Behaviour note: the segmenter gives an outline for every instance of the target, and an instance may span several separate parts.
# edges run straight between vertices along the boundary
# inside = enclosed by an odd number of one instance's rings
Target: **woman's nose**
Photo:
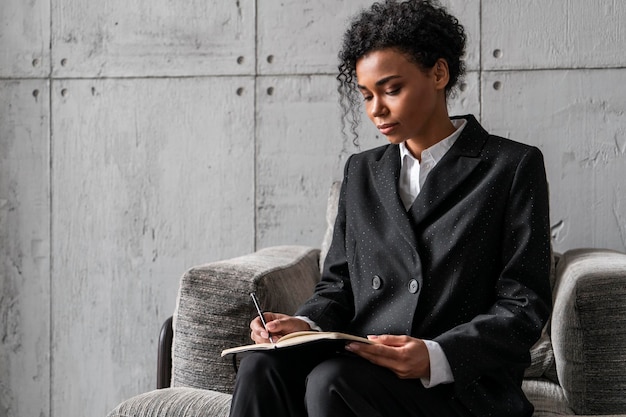
[[[386,108],[383,101],[379,99],[373,97],[371,105],[372,104],[370,111],[372,116],[374,117],[378,117],[383,116],[386,112]]]

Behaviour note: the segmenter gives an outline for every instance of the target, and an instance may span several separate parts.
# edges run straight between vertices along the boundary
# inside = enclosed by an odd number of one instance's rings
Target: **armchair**
[[[174,315],[163,326],[160,339],[157,389],[126,400],[109,413],[108,417],[220,417],[228,415],[235,374],[231,358],[220,358],[221,349],[250,342],[248,323],[256,315],[248,294],[254,290],[268,310],[291,314],[311,293],[320,276],[320,268],[332,234],[338,189],[336,183],[331,190],[327,214],[328,228],[321,249],[299,246],[282,246],[266,248],[244,256],[191,268],[182,276]],[[541,338],[531,350],[532,364],[527,370],[523,388],[535,407],[535,416],[609,415],[626,417],[626,254],[600,249],[578,249],[555,255],[551,280],[553,287],[553,312]]]

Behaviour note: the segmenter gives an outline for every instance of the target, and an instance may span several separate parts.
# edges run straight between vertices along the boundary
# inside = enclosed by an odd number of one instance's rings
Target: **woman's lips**
[[[383,124],[377,125],[377,127],[382,134],[385,135],[389,135],[395,128],[398,124],[396,123],[385,123],[387,124]]]

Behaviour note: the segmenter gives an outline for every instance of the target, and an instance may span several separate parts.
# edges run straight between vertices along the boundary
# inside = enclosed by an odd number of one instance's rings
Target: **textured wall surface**
[[[2,0],[0,7],[0,417],[103,416],[121,400],[155,387],[156,345],[160,324],[173,312],[179,276],[192,265],[238,255],[269,245],[294,243],[317,246],[323,237],[327,191],[332,181],[340,178],[346,157],[357,150],[351,139],[341,137],[334,76],[337,50],[347,18],[371,0],[245,0],[173,2],[169,0]],[[588,245],[626,251],[626,108],[625,3],[616,1],[558,0],[445,0],[468,30],[467,77],[450,104],[450,114],[474,113],[491,132],[538,146],[544,153],[550,183],[554,245],[559,251]],[[365,120],[360,132],[360,149],[386,143]]]

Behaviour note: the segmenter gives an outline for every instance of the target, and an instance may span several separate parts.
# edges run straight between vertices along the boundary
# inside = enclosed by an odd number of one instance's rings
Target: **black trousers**
[[[307,349],[251,353],[242,360],[238,372],[231,408],[230,417],[353,417],[469,417],[473,415],[454,397],[451,384],[426,389],[419,380],[400,379],[392,372],[354,355],[332,351],[315,346]]]

